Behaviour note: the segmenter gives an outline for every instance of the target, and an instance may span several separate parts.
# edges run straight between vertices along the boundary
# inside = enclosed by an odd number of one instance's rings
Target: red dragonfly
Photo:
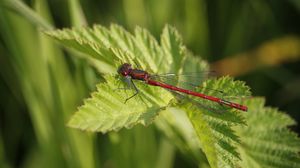
[[[179,92],[198,97],[212,101],[233,108],[244,111],[247,111],[247,106],[242,105],[232,102],[216,97],[203,94],[203,93],[196,92],[191,90],[185,89],[178,87],[165,83],[157,81],[151,78],[151,74],[150,74],[146,71],[138,69],[134,69],[130,64],[126,63],[124,63],[119,67],[118,72],[121,75],[130,80],[133,85],[134,90],[135,88],[135,93],[131,96],[125,100],[125,102],[137,95],[139,92],[138,88],[135,86],[133,81],[131,80],[138,80],[143,81],[147,84],[154,86],[158,86],[167,89]]]

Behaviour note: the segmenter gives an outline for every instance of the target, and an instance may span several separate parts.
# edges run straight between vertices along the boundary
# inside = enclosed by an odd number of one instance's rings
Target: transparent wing
[[[161,74],[157,74],[151,75],[151,78],[156,79],[156,78],[163,79],[169,79],[185,81],[190,81],[197,82],[194,84],[198,84],[198,86],[200,82],[201,83],[206,80],[212,78],[217,77],[217,73],[214,71],[204,71],[202,72],[190,72],[182,74],[169,73]]]
[[[176,74],[170,73],[155,75],[151,75],[150,79],[154,80],[168,84],[182,88],[190,90],[196,91],[196,89],[203,88],[202,83],[207,80],[213,78],[217,77],[216,73],[213,71],[206,71],[204,72],[193,72],[185,74]],[[205,89],[212,91],[210,92],[216,92],[213,94],[218,94],[218,96],[223,96],[224,94],[221,90],[217,90],[208,88]]]

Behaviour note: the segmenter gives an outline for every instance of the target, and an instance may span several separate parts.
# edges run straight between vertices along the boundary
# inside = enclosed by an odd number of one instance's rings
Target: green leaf
[[[232,127],[238,125],[245,125],[245,121],[241,114],[241,112],[228,107],[225,107],[217,103],[202,99],[198,99],[183,101],[181,108],[186,111],[190,120],[199,139],[200,145],[206,156],[211,167],[215,168],[224,167],[236,167],[240,158],[239,154],[236,149],[240,141],[237,135],[233,131]],[[218,93],[215,90],[207,89],[208,88],[225,90],[223,91],[229,96],[250,96],[250,92],[248,87],[244,83],[240,81],[233,81],[233,79],[228,77],[221,77],[223,78],[208,80],[202,84],[204,85],[198,89],[199,92],[204,93],[208,95],[214,96]]]
[[[105,132],[114,130],[114,131],[118,130],[123,127],[130,128],[134,125],[139,124],[147,125],[151,123],[161,109],[161,107],[166,106],[168,102],[173,96],[164,89],[155,88],[145,85],[141,83],[136,83],[139,88],[141,92],[139,96],[134,97],[125,104],[124,103],[126,98],[133,94],[131,91],[126,92],[117,90],[117,86],[124,87],[126,86],[122,83],[121,84],[120,79],[113,76],[106,76],[105,78],[107,82],[103,83],[97,85],[97,92],[92,93],[92,97],[86,100],[85,101],[83,106],[81,106],[71,119],[68,124],[68,126],[76,128],[83,130]]]
[[[288,126],[294,125],[295,121],[287,115],[281,112],[274,108],[264,107],[265,102],[263,98],[255,98],[244,101],[249,109],[249,113],[245,114],[244,115],[247,121],[248,126],[240,126],[236,129],[241,138],[242,143],[239,146],[239,150],[241,154],[242,161],[240,166],[247,168],[267,168],[278,168],[276,167],[285,168],[283,167],[289,168],[300,167],[300,158],[299,154],[300,150],[300,140],[296,133],[289,131]]]
[[[171,65],[171,67],[170,71],[174,73],[180,73],[182,69],[185,57],[187,53],[186,54],[186,49],[184,45],[183,46],[181,37],[176,30],[176,29],[169,26],[166,26],[163,31],[162,35],[161,36],[161,44],[164,49],[164,57],[166,57],[167,58],[165,62],[162,62],[160,63],[166,66]],[[168,58],[173,58],[172,61],[172,62],[167,61],[171,59]]]
[[[186,53],[182,44],[181,38],[176,30],[170,26],[166,26],[163,31],[161,40],[163,43],[161,46],[147,30],[137,27],[134,35],[128,32],[118,25],[112,24],[109,29],[96,24],[93,28],[77,28],[60,30],[45,32],[49,36],[54,38],[66,46],[81,52],[89,59],[93,62],[98,61],[107,65],[105,68],[111,68],[110,74],[116,73],[118,66],[126,62],[144,69],[151,73],[166,73],[174,70],[178,72],[187,53]],[[92,98],[86,100],[85,103],[72,118],[68,125],[85,130],[98,131],[105,132],[109,130],[116,130],[122,127],[127,127],[139,123],[145,124],[150,123],[161,107],[165,107],[173,96],[168,92],[158,87],[154,87],[144,86],[146,84],[137,84],[139,89],[143,93],[138,96],[141,99],[136,99],[130,100],[128,104],[124,104],[124,100],[131,95],[124,95],[124,90],[119,90],[118,93],[113,90],[121,86],[116,84],[116,78],[106,77],[106,83],[99,84],[96,92],[92,94]],[[101,70],[102,66],[96,68]],[[172,67],[168,66],[173,62]],[[92,64],[95,65],[103,65],[101,64]]]
[[[112,24],[109,29],[99,25],[95,25],[92,29],[87,27],[79,29],[78,28],[50,31],[46,31],[45,34],[49,35],[66,46],[76,50],[84,54],[92,61],[100,61],[108,65],[105,66],[112,70],[117,68],[122,63],[127,62],[136,65],[153,73],[177,72],[181,67],[182,62],[185,55],[185,48],[182,44],[181,38],[176,30],[169,26],[165,27],[161,37],[162,45],[160,46],[153,36],[145,29],[138,27],[135,30],[135,35],[131,34],[118,25]],[[119,50],[126,57],[121,57],[115,54],[112,50]],[[96,67],[97,69],[101,69],[101,67]]]
[[[68,125],[72,127],[84,130],[105,132],[113,130],[118,130],[124,127],[129,128],[138,123],[145,125],[150,124],[163,108],[165,109],[158,125],[170,137],[179,137],[177,143],[182,145],[187,144],[187,148],[198,156],[200,147],[204,152],[211,167],[234,167],[239,159],[239,155],[236,149],[239,139],[231,129],[231,126],[245,124],[243,118],[240,113],[227,107],[221,106],[216,103],[194,97],[178,105],[178,102],[172,103],[169,101],[178,96],[158,87],[148,86],[141,82],[135,82],[141,93],[124,104],[125,99],[133,94],[133,91],[119,90],[115,89],[128,87],[114,76],[110,75],[105,75],[106,82],[97,85],[97,90],[93,93],[91,98],[87,99],[70,120]],[[97,25],[92,28],[72,29],[67,29],[48,32],[45,33],[67,46],[81,52],[86,55],[86,58],[92,61],[98,61],[107,65],[105,68],[110,67],[111,69],[110,73],[114,74],[121,64],[126,62],[131,64],[135,67],[144,69],[151,73],[184,73],[200,71],[208,71],[208,64],[191,53],[186,48],[182,43],[182,39],[176,30],[170,26],[166,26],[163,30],[159,44],[155,39],[147,30],[137,27],[134,32],[134,35],[128,32],[121,27],[113,24],[109,29],[101,26]],[[196,91],[215,96],[221,96],[217,90],[222,90],[227,94],[225,98],[250,95],[249,88],[245,86],[243,82],[235,81],[231,78],[226,77],[217,79],[205,81]],[[187,115],[185,122],[190,120],[191,125],[180,124],[176,126],[176,122],[172,122],[173,119],[179,116],[177,112],[182,112],[186,116]],[[199,78],[190,82],[201,83],[206,77],[204,74],[204,78]],[[176,131],[176,129],[180,129],[177,133],[173,134],[169,131]],[[183,127],[190,130],[185,134]],[[191,137],[198,137],[198,139],[191,141]],[[211,109],[205,108],[199,104],[213,108]],[[215,110],[223,112],[222,114],[216,113]],[[200,161],[201,157],[195,157]],[[102,66],[96,68],[101,70]],[[168,111],[174,111],[169,114]]]

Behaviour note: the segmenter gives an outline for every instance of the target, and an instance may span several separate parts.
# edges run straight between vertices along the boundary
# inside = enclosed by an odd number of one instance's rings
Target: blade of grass
[[[23,3],[22,1],[18,0],[4,0],[4,5],[9,8],[21,14],[21,16],[22,16],[28,19],[28,21],[29,21],[35,25],[41,27],[46,30],[50,30],[54,28],[52,25],[47,22],[35,12]]]

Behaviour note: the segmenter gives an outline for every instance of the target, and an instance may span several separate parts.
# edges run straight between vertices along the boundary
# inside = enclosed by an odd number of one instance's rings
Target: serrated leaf
[[[46,34],[54,38],[63,44],[85,54],[92,59],[103,62],[110,66],[112,70],[110,73],[116,73],[118,66],[126,62],[144,69],[151,73],[164,72],[168,72],[175,67],[179,69],[182,61],[186,54],[183,49],[185,48],[182,44],[181,38],[176,30],[169,26],[165,26],[162,36],[162,40],[164,44],[160,46],[153,36],[146,30],[139,27],[135,28],[135,34],[133,35],[125,30],[120,26],[112,24],[109,29],[96,24],[93,28],[67,29],[46,32]],[[158,114],[152,110],[151,113],[147,112],[151,107],[158,109],[168,103],[172,96],[169,92],[165,91],[162,95],[160,93],[162,89],[158,88],[151,90],[143,91],[147,86],[142,85],[139,89],[144,94],[140,95],[147,105],[142,108],[138,108],[138,104],[143,106],[143,103],[137,99],[131,100],[129,104],[124,105],[126,96],[122,95],[123,91],[120,91],[119,98],[113,91],[112,83],[116,83],[110,77],[105,84],[98,84],[98,91],[92,94],[92,98],[86,100],[85,103],[72,118],[69,123],[70,126],[86,130],[105,132],[111,130],[116,130],[122,127],[128,127],[132,124],[141,123],[148,123],[148,119]],[[118,115],[113,115],[122,108],[123,112]],[[101,94],[105,94],[111,99],[105,99]],[[128,123],[121,119],[122,117],[128,119]],[[108,94],[115,95],[118,99],[117,100]],[[172,68],[168,65],[174,62]],[[134,113],[128,113],[130,108]],[[126,115],[133,114],[134,118]],[[110,114],[113,116],[105,115],[101,114]],[[140,115],[145,118],[136,117]],[[116,104],[115,101],[123,104]],[[114,85],[114,89],[118,87]],[[110,109],[107,105],[111,105]],[[101,67],[96,68],[101,70]],[[123,97],[122,101],[120,97]]]
[[[268,107],[264,107],[264,99],[260,98],[255,98],[244,101],[249,109],[249,113],[244,114],[247,121],[248,127],[242,126],[238,127],[237,131],[241,138],[242,143],[239,146],[239,150],[241,154],[242,161],[241,163],[242,167],[249,168],[266,168],[264,167],[273,168],[285,168],[293,168],[300,167],[300,158],[299,154],[300,150],[300,139],[298,138],[296,133],[290,131],[287,127],[295,124],[295,121],[287,115],[281,112],[276,109]]]
[[[135,35],[131,34],[116,24],[112,24],[109,29],[99,25],[95,25],[92,29],[87,27],[79,29],[76,28],[51,31],[44,32],[68,47],[72,48],[107,64],[115,68],[115,69],[122,63],[128,62],[154,73],[165,73],[174,70],[178,71],[181,67],[182,61],[185,56],[184,47],[182,44],[181,38],[176,30],[169,26],[165,26],[161,39],[162,43],[161,47],[153,36],[145,29],[138,27],[135,30]],[[121,61],[119,57],[111,52],[111,48],[119,50],[128,56]],[[172,67],[168,66],[172,63]],[[96,67],[97,69],[101,68]]]
[[[128,93],[124,92],[120,92],[120,90],[115,90],[119,86],[124,87],[124,83],[123,85],[118,78],[111,76],[106,76],[106,82],[101,84],[97,85],[97,92],[92,93],[92,97],[86,100],[85,101],[83,106],[81,106],[71,119],[68,124],[68,126],[81,129],[83,130],[105,132],[114,130],[114,131],[118,130],[123,127],[129,128],[139,123],[145,125],[150,124],[158,114],[162,107],[166,106],[168,102],[173,96],[163,89],[155,89],[141,83],[137,83],[137,85],[140,89],[141,95],[137,96],[131,100],[124,104],[125,99],[131,94],[134,94],[129,91]]]
[[[147,30],[137,27],[134,35],[128,32],[121,27],[113,24],[109,29],[95,24],[94,28],[69,29],[47,32],[46,33],[68,47],[74,49],[83,53],[92,60],[103,62],[111,69],[110,73],[116,73],[118,66],[126,62],[131,64],[135,67],[144,69],[151,73],[177,73],[186,72],[196,69],[197,71],[208,70],[208,66],[206,62],[193,56],[182,43],[182,39],[176,30],[170,26],[165,27],[161,36],[160,45]],[[151,123],[162,107],[168,106],[170,100],[175,97],[169,92],[159,87],[148,86],[141,82],[136,83],[141,93],[125,104],[124,100],[132,94],[132,92],[116,91],[115,89],[121,86],[126,87],[122,82],[119,86],[119,80],[112,76],[106,76],[106,82],[97,85],[97,91],[93,93],[91,98],[85,100],[84,105],[80,107],[68,123],[69,126],[84,130],[105,132],[113,130],[118,130],[124,127],[129,128],[138,123],[145,125]],[[245,124],[243,118],[239,113],[229,108],[219,107],[218,104],[201,99],[193,98],[198,105],[188,102],[180,106],[175,105],[173,110],[176,108],[186,111],[200,141],[201,147],[205,153],[212,167],[233,167],[240,156],[235,149],[239,139],[230,128],[234,125]],[[197,91],[208,94],[218,96],[213,90],[223,90],[229,96],[249,96],[249,89],[241,82],[234,81],[228,77],[217,80],[210,80],[204,83]],[[220,110],[225,113],[220,114],[216,113],[198,104],[203,104],[208,107],[213,107],[213,110]],[[183,135],[186,141],[189,141],[187,137],[194,136],[192,129],[189,134]],[[189,147],[194,148],[200,144],[194,142],[187,143]],[[162,116],[164,121],[168,121],[173,117]],[[183,134],[182,129],[178,134]]]
[[[238,111],[231,108],[224,107],[217,103],[212,102],[199,98],[195,98],[192,100],[184,101],[180,107],[186,111],[195,130],[202,148],[212,168],[227,167],[236,167],[238,162],[240,158],[239,154],[236,149],[237,145],[240,141],[237,135],[233,131],[232,127],[236,125],[244,125],[244,119]],[[242,82],[238,81],[233,81],[233,79],[228,77],[223,77],[219,79],[208,80],[197,90],[200,92],[208,95],[215,96],[217,93],[211,90],[206,88],[220,89],[225,91],[228,96],[250,96],[249,88]]]
[[[181,73],[182,68],[183,66],[183,62],[186,56],[187,55],[185,46],[182,44],[182,40],[181,37],[176,30],[176,29],[169,26],[166,26],[163,30],[163,32],[161,36],[161,44],[164,50],[164,57],[167,57],[166,62],[161,62],[162,65],[171,65],[171,67],[170,71],[174,73]],[[172,58],[172,62],[169,62],[170,58]]]

